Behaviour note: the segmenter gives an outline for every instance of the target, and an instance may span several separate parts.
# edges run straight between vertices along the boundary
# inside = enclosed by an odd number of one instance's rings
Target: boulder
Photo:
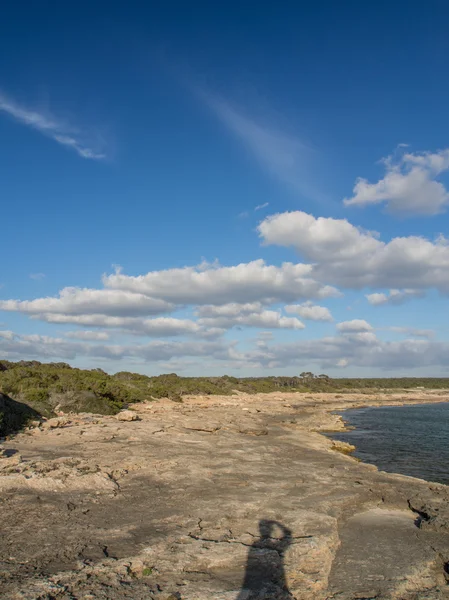
[[[120,412],[116,415],[116,419],[120,421],[136,421],[140,420],[140,417],[134,412],[130,410],[125,410]]]

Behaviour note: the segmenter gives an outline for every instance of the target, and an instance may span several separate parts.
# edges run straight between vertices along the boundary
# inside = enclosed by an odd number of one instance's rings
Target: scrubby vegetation
[[[114,375],[109,375],[100,369],[84,370],[71,367],[64,363],[43,364],[35,361],[13,363],[8,361],[0,361],[0,392],[18,402],[23,403],[47,418],[53,416],[59,411],[68,412],[91,412],[105,414],[114,414],[131,402],[136,402],[164,397],[168,397],[175,401],[181,401],[183,395],[195,394],[210,395],[229,395],[236,392],[259,393],[278,391],[327,392],[343,393],[347,391],[370,392],[374,390],[426,388],[449,388],[449,379],[425,378],[357,379],[333,379],[324,374],[316,376],[308,371],[294,377],[238,378],[225,375],[221,377],[183,377],[173,374],[150,377],[136,373],[120,372]],[[0,407],[0,420],[3,411]]]
[[[27,404],[46,417],[54,416],[56,411],[60,410],[64,412],[95,412],[103,414],[113,414],[117,412],[127,403],[144,399],[139,390],[120,381],[100,370],[88,370],[74,369],[64,363],[43,364],[36,362],[27,362],[11,363],[3,360],[0,364],[0,391],[14,399]]]

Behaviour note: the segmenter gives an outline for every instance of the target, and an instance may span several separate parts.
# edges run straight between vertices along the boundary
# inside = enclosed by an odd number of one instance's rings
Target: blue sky
[[[235,3],[79,3],[69,9],[57,2],[6,7],[0,25],[0,146],[3,260],[0,275],[0,355],[9,359],[63,360],[77,366],[157,373],[254,375],[293,374],[306,370],[340,376],[448,375],[449,331],[447,320],[449,277],[448,209],[449,205],[449,84],[445,76],[449,62],[449,6],[442,1],[398,2]]]

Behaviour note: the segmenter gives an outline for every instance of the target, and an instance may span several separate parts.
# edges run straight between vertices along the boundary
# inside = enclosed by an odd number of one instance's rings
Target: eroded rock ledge
[[[318,432],[343,427],[341,419],[331,412],[352,406],[449,400],[449,391],[394,394],[352,395],[282,393],[187,398],[182,405],[165,400],[132,406],[133,413],[124,416],[67,415],[32,428],[3,443],[0,464],[0,596],[6,599],[123,599],[245,600],[251,598],[291,598],[299,600],[393,599],[409,600],[446,598],[449,588],[449,487],[397,475],[386,474],[332,449],[332,442]]]

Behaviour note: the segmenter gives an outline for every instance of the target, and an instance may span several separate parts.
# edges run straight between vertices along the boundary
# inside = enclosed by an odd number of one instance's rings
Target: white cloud
[[[212,339],[217,338],[223,335],[226,331],[226,329],[217,327],[211,327],[206,329],[202,328],[198,331],[198,337],[200,337],[206,339]]]
[[[207,305],[198,307],[196,313],[199,318],[198,323],[205,327],[215,327],[227,329],[237,326],[255,327],[281,329],[303,329],[305,325],[295,318],[283,317],[280,311],[268,310],[264,310],[262,303],[258,302],[240,304],[238,303],[229,303],[221,306]]]
[[[338,323],[336,327],[338,331],[343,333],[346,332],[369,332],[373,331],[373,327],[366,321],[361,319],[353,319],[355,320],[346,321]]]
[[[381,327],[413,339],[389,342],[378,339],[370,323],[361,318],[337,323],[335,335],[318,339],[301,339],[293,344],[277,343],[265,330],[302,330],[304,325],[298,317],[318,321],[332,321],[330,310],[311,300],[340,294],[333,285],[357,289],[376,288],[376,293],[366,295],[371,304],[397,303],[423,294],[425,289],[433,287],[443,292],[449,292],[449,244],[442,235],[433,241],[415,236],[396,238],[384,243],[376,233],[358,229],[346,220],[316,217],[297,211],[270,216],[260,223],[259,232],[264,242],[295,248],[307,263],[288,263],[269,265],[260,260],[229,266],[204,262],[196,266],[153,271],[137,276],[126,275],[119,269],[114,273],[103,277],[104,289],[67,287],[56,296],[25,300],[1,300],[0,310],[20,312],[52,324],[70,324],[90,329],[69,332],[59,337],[32,335],[17,335],[10,331],[0,331],[0,351],[2,356],[14,358],[66,358],[87,357],[117,360],[173,362],[199,357],[198,364],[207,357],[212,369],[278,369],[312,363],[324,368],[361,366],[375,369],[414,368],[418,366],[449,366],[449,344],[434,342],[431,331],[414,327]],[[236,342],[228,342],[223,334],[233,328],[259,328],[266,333],[254,332],[253,349],[247,351],[249,340],[245,341],[245,351],[240,351]],[[122,334],[162,338],[144,343],[108,343],[110,329]],[[177,318],[171,314],[182,310],[186,315],[188,307],[193,307],[193,318]],[[181,340],[163,339],[173,336],[183,336]]]
[[[113,327],[147,335],[177,335],[198,333],[203,336],[219,335],[218,329],[240,325],[287,328],[298,329],[304,327],[298,319],[284,317],[275,311],[261,311],[264,304],[315,297],[319,298],[340,295],[335,288],[317,282],[310,277],[311,265],[285,263],[280,266],[266,265],[262,259],[249,263],[228,267],[204,263],[198,266],[152,272],[136,277],[125,275],[119,271],[103,278],[106,289],[95,289],[68,287],[63,289],[57,297],[48,297],[31,300],[0,300],[0,310],[25,313],[36,319],[52,323],[69,323],[92,327]],[[171,312],[186,305],[196,306],[200,322],[170,318],[148,319],[137,318]],[[239,315],[239,319],[231,319],[232,315]],[[213,328],[213,331],[205,331],[205,327]]]
[[[265,243],[293,247],[307,260],[312,262],[310,277],[320,281],[354,289],[370,288],[415,289],[434,288],[444,293],[449,293],[449,242],[441,235],[434,242],[419,236],[397,237],[388,242],[379,241],[377,234],[360,230],[344,219],[318,218],[300,211],[271,215],[258,225],[258,230]]]
[[[102,358],[113,360],[120,360],[126,358],[133,358],[143,363],[167,361],[173,358],[192,357],[206,357],[218,360],[232,360],[239,356],[235,351],[232,343],[220,341],[173,341],[155,340],[145,344],[119,345],[94,344],[83,342],[76,342],[60,338],[38,335],[24,335],[14,334],[6,338],[0,336],[0,351],[3,356],[16,360],[20,358],[59,359],[73,359],[80,357]]]
[[[259,233],[265,243],[294,247],[308,259],[318,263],[334,262],[339,263],[355,259],[359,257],[365,258],[378,249],[380,243],[372,233],[360,231],[346,220],[320,217],[316,219],[313,215],[300,211],[293,211],[272,215],[263,220],[258,227]]]
[[[230,328],[235,326],[239,326],[282,329],[296,329],[294,330],[304,329],[304,324],[297,318],[282,316],[280,312],[271,310],[262,310],[264,311],[231,316],[222,316],[203,318],[199,318],[199,323],[205,327],[213,327]]]
[[[339,359],[338,361],[337,359],[336,365],[337,367],[344,368],[348,366],[349,362],[347,359]]]
[[[212,304],[221,305],[235,302],[239,303],[289,301],[300,299],[321,298],[338,295],[337,289],[320,284],[310,277],[312,265],[284,263],[280,266],[268,265],[261,259],[250,262],[228,267],[207,263],[203,263],[197,266],[149,272],[145,275],[135,276],[128,276],[119,272],[102,278],[106,288],[141,294],[177,304],[191,304],[195,305]]]
[[[422,337],[430,339],[435,336],[435,331],[430,329],[421,329],[410,327],[394,326],[387,328],[391,331],[409,336],[416,337]]]
[[[78,331],[70,331],[64,333],[64,337],[71,339],[76,339],[88,341],[104,341],[109,339],[109,335],[107,332],[84,330]]]
[[[372,331],[344,331],[335,336],[309,340],[301,340],[291,343],[272,343],[268,336],[263,336],[249,352],[238,352],[235,342],[199,340],[185,341],[175,341],[155,340],[145,344],[107,344],[78,341],[40,335],[20,335],[8,331],[0,333],[0,354],[12,360],[36,358],[42,360],[74,360],[78,358],[103,359],[111,361],[132,360],[137,364],[154,363],[165,365],[170,361],[174,366],[177,361],[192,365],[193,358],[200,358],[195,367],[200,375],[205,360],[209,361],[217,372],[245,369],[261,369],[265,371],[280,368],[300,369],[305,364],[316,365],[321,371],[331,368],[362,367],[384,371],[394,371],[400,369],[417,369],[422,367],[449,368],[449,344],[430,340],[408,340],[389,342],[379,340]]]
[[[257,336],[259,340],[263,340],[265,341],[274,339],[273,338],[273,332],[271,331],[260,331]]]
[[[397,289],[390,289],[388,294],[386,293],[377,293],[367,294],[366,297],[369,303],[373,305],[396,304],[401,304],[405,302],[410,299],[417,298],[421,298],[424,296],[424,292],[422,290],[408,289],[399,290]]]
[[[62,289],[57,297],[48,297],[31,300],[0,300],[0,310],[25,313],[35,319],[55,324],[71,324],[91,328],[112,328],[122,332],[143,336],[160,337],[188,335],[206,339],[216,338],[232,327],[252,327],[301,330],[305,327],[297,317],[284,316],[279,310],[267,310],[265,305],[311,297],[325,297],[340,294],[336,289],[319,283],[310,278],[311,265],[285,263],[280,266],[266,265],[262,259],[249,263],[228,267],[205,263],[196,266],[152,272],[136,277],[124,275],[118,268],[115,274],[103,277],[105,289],[95,289],[70,287]],[[172,312],[189,305],[195,306],[196,320],[175,318],[167,316],[149,319],[144,317]]]
[[[314,340],[299,340],[292,343],[275,344],[265,345],[247,353],[242,358],[242,363],[252,364],[254,368],[273,369],[283,367],[302,368],[304,364],[316,365],[320,370],[330,369],[337,367],[362,367],[384,371],[393,371],[428,367],[449,369],[449,344],[425,340],[380,341],[373,332],[362,332],[354,334],[346,334]]]
[[[240,304],[236,302],[220,305],[209,305],[199,306],[196,311],[196,314],[200,317],[205,318],[228,317],[235,317],[256,312],[260,312],[263,308],[261,302],[256,302]]]
[[[266,202],[265,203],[258,205],[254,208],[254,211],[258,211],[263,209],[269,206],[269,204],[270,203]]]
[[[4,112],[20,123],[36,130],[60,144],[74,150],[79,156],[89,159],[101,159],[105,158],[105,154],[89,146],[85,139],[86,135],[82,132],[48,114],[27,108],[19,104],[4,94],[0,92],[0,112]]]
[[[352,336],[352,339],[356,339],[359,341],[372,341],[377,338],[374,333],[374,329],[367,321],[360,319],[356,319],[349,321],[339,322],[336,327],[339,333],[345,336]],[[435,335],[435,331],[428,329],[421,329],[412,327],[396,326],[391,326],[387,327],[382,327],[377,329],[391,331],[409,336],[431,338]],[[353,338],[355,334],[357,337]]]
[[[126,318],[108,317],[103,326],[116,327],[138,335],[142,335],[154,337],[160,337],[186,335],[196,334],[201,332],[201,328],[198,323],[188,319],[181,319],[170,317],[160,317],[152,319],[144,319],[125,317]]]
[[[46,274],[38,272],[40,273],[36,273],[30,274],[30,276],[29,277],[34,280],[41,280],[45,278],[45,275]]]
[[[66,324],[74,324],[82,326],[108,328],[112,328],[137,335],[156,337],[176,336],[183,335],[189,335],[197,333],[212,336],[222,333],[215,329],[212,331],[203,331],[199,324],[189,319],[181,319],[169,317],[162,317],[150,319],[145,319],[137,317],[119,317],[101,314],[88,314],[74,315],[45,313],[39,315],[39,319],[49,323]]]
[[[10,300],[0,301],[0,310],[26,313],[32,315],[80,315],[95,314],[121,316],[153,315],[173,310],[175,306],[163,300],[152,298],[140,293],[109,289],[96,289],[69,287],[62,289],[58,297],[46,297],[28,301]],[[52,322],[65,322],[61,320]],[[77,322],[68,320],[67,322]]]
[[[389,299],[388,295],[384,293],[374,293],[366,295],[366,297],[369,303],[373,305],[380,305],[388,303]]]
[[[3,330],[1,331],[0,332],[0,338],[7,340],[11,340],[14,339],[14,334],[12,331],[8,330]]]
[[[411,214],[433,215],[443,212],[449,202],[449,192],[441,182],[435,181],[436,177],[449,168],[449,148],[435,153],[405,153],[396,161],[391,157],[383,161],[386,168],[386,175],[376,183],[370,183],[364,178],[357,178],[353,191],[353,196],[344,200],[345,206],[365,206],[386,202],[388,209],[392,212]]]
[[[304,319],[308,320],[317,321],[332,321],[333,318],[328,308],[322,306],[316,305],[309,301],[308,301],[299,305],[289,305],[285,306],[285,312],[292,314],[297,314]]]

